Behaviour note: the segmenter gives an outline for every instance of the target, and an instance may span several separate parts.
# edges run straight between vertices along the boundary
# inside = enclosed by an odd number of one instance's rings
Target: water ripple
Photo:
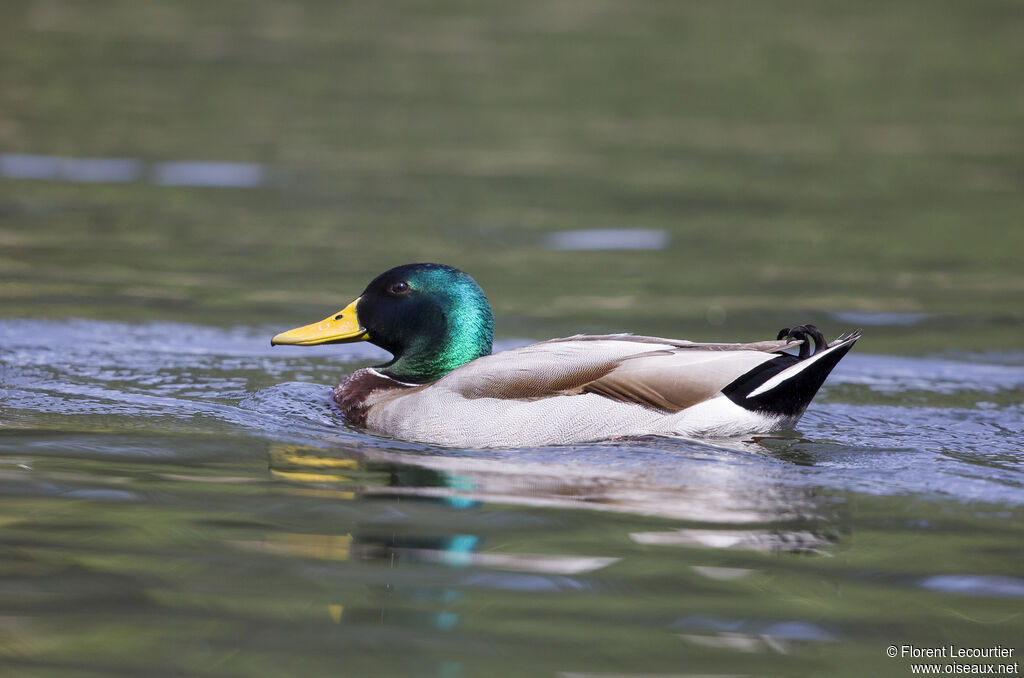
[[[497,492],[496,479],[507,478],[508,464],[584,469],[594,478],[644,477],[647,495],[621,491],[615,499],[602,482],[586,482],[614,505],[620,501],[636,510],[666,510],[656,488],[722,488],[734,485],[741,490],[706,502],[736,515],[763,510],[740,495],[746,493],[768,498],[780,488],[830,487],[879,494],[929,493],[970,501],[983,500],[1024,504],[1024,455],[1019,444],[1019,431],[1024,430],[1024,407],[1020,405],[1024,366],[967,359],[855,355],[843,362],[795,432],[730,440],[693,441],[652,438],[598,444],[515,450],[443,450],[371,436],[350,426],[330,401],[330,389],[345,372],[387,356],[368,344],[318,347],[295,353],[269,347],[269,329],[239,327],[227,329],[165,323],[135,324],[88,321],[4,320],[0,322],[0,395],[5,399],[4,424],[24,428],[73,425],[84,429],[107,428],[114,419],[123,428],[207,432],[241,431],[268,438],[319,445],[345,445],[363,449],[410,449],[425,466],[456,460]],[[790,490],[783,490],[788,507],[799,506]],[[511,340],[500,343],[499,349],[523,343]],[[495,472],[477,465],[499,463]],[[942,399],[966,393],[946,405]]]

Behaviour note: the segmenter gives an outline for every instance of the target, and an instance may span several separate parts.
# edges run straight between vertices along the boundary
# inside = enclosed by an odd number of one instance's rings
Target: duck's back
[[[813,372],[797,366],[843,348],[829,360],[825,376],[857,337],[835,344],[803,361],[782,351],[800,342],[773,341],[750,344],[703,344],[652,337],[626,335],[580,336],[552,340],[479,358],[428,385],[412,387],[394,382],[368,398],[364,422],[368,428],[400,438],[461,447],[528,446],[582,442],[636,435],[720,436],[771,430],[794,423],[804,408],[775,412],[761,393],[757,405],[744,403],[743,397],[774,378],[778,389],[786,388],[786,371]],[[745,393],[736,393],[735,384],[746,381]],[[385,379],[371,370],[367,379]],[[820,380],[807,398],[808,403],[820,384]]]

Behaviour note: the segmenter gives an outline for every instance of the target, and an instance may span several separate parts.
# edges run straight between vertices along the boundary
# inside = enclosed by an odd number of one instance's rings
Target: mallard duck
[[[273,336],[272,345],[308,345],[367,341],[393,354],[391,362],[354,371],[334,389],[333,398],[350,421],[371,431],[405,440],[456,447],[513,447],[586,442],[641,435],[710,437],[765,433],[794,425],[831,371],[861,335],[855,331],[828,344],[812,324],[783,329],[774,340],[751,343],[703,343],[628,334],[581,335],[549,340],[491,355],[494,317],[484,292],[468,274],[452,267],[429,262],[399,266],[378,275],[352,303],[321,321]]]

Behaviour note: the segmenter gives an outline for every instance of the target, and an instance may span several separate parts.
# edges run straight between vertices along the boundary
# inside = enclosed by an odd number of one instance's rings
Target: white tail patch
[[[771,390],[786,381],[794,377],[826,355],[846,345],[848,343],[844,341],[822,351],[801,361],[782,371],[765,382],[746,396],[749,399]]]

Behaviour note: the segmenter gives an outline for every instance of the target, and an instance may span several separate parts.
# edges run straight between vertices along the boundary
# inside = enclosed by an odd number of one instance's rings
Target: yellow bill
[[[274,336],[271,341],[271,345],[300,345],[304,346],[328,343],[348,343],[368,340],[369,336],[366,330],[360,326],[356,312],[356,306],[360,299],[358,298],[345,308],[319,322],[290,330]]]

